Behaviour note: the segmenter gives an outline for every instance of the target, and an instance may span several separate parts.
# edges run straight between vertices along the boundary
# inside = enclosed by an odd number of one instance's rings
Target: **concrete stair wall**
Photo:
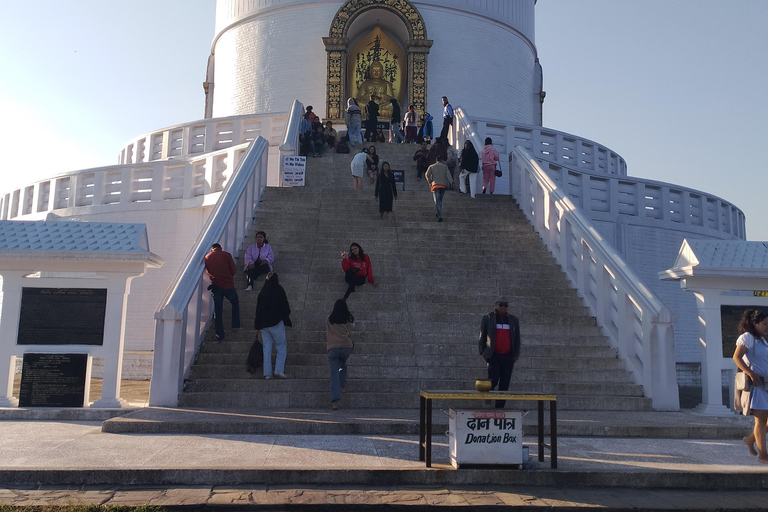
[[[357,241],[370,256],[378,289],[365,284],[347,300],[356,320],[354,353],[349,360],[349,382],[341,404],[346,408],[418,408],[418,389],[473,389],[475,379],[486,377],[485,363],[476,351],[481,316],[491,310],[497,294],[503,293],[510,299],[510,311],[521,319],[522,354],[514,370],[511,389],[523,393],[557,393],[559,409],[618,410],[650,410],[650,402],[629,375],[557,265],[509,196],[478,195],[473,201],[467,194],[446,193],[442,223],[436,223],[434,204],[424,180],[415,180],[414,145],[377,144],[381,159],[406,172],[405,191],[398,191],[393,228],[380,220],[372,186],[364,177],[364,191],[353,190],[349,164],[354,153],[343,155],[328,153],[321,158],[308,158],[307,187],[268,189],[244,247],[254,242],[255,230],[264,230],[277,256],[274,266],[291,303],[293,327],[288,329],[287,380],[267,380],[245,371],[245,358],[253,338],[253,315],[263,276],[253,292],[245,292],[244,274],[236,277],[244,330],[226,333],[226,341],[217,343],[210,331],[200,350],[178,405],[186,407],[255,409],[269,407],[329,408],[330,402],[324,321],[346,289],[338,254]],[[225,301],[224,326],[229,326],[229,304]],[[237,268],[243,268],[241,251]]]

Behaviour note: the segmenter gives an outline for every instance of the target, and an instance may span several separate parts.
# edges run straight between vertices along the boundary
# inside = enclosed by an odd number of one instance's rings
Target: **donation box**
[[[449,409],[449,455],[453,466],[457,467],[462,464],[495,464],[514,465],[523,463],[523,446],[522,413],[518,411],[460,410]]]

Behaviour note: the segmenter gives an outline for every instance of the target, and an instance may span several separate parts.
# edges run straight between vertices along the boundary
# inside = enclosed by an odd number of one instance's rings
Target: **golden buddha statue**
[[[358,104],[362,107],[369,102],[372,95],[379,108],[379,119],[389,121],[392,113],[392,106],[389,99],[396,97],[391,83],[382,78],[384,71],[383,65],[378,61],[374,61],[369,67],[369,74],[371,78],[364,81],[359,87],[357,95]]]

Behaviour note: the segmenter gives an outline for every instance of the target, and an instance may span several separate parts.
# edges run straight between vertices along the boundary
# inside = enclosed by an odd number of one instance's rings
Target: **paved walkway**
[[[152,505],[157,506],[182,506],[189,510],[197,505],[208,508],[236,506],[236,510],[262,510],[266,511],[289,510],[337,511],[344,508],[357,511],[375,509],[378,505],[389,510],[428,510],[450,509],[466,511],[473,510],[509,510],[512,506],[517,511],[553,509],[649,510],[766,510],[765,490],[702,493],[702,491],[507,487],[490,488],[479,486],[468,488],[448,488],[444,487],[392,489],[383,488],[351,489],[311,487],[299,488],[272,486],[192,486],[173,488],[108,488],[93,486],[85,486],[77,490],[57,489],[0,489],[0,503],[16,506],[33,506],[57,504],[82,504],[120,506]]]
[[[587,437],[563,437],[559,443],[559,470],[549,470],[548,461],[531,471],[512,470],[502,478],[488,478],[500,472],[453,470],[449,464],[446,435],[433,436],[435,468],[428,470],[418,460],[417,436],[353,435],[328,436],[268,434],[258,435],[218,434],[113,434],[101,432],[101,422],[5,421],[0,422],[0,504],[19,505],[78,503],[121,505],[234,505],[251,510],[323,510],[341,506],[401,505],[415,511],[422,506],[439,506],[469,510],[481,507],[580,508],[598,507],[616,510],[715,509],[756,509],[768,506],[764,491],[746,492],[707,489],[730,488],[764,489],[768,482],[768,467],[758,464],[740,440]],[[525,438],[533,456],[536,449],[535,438]],[[101,485],[83,486],[82,481]],[[373,488],[365,482],[379,482]]]

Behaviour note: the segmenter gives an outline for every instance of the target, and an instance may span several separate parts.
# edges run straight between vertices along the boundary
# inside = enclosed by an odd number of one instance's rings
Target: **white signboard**
[[[305,186],[306,166],[306,156],[295,156],[285,155],[283,162],[283,186]]]
[[[523,464],[523,449],[522,413],[518,411],[492,410],[457,410],[449,409],[449,453],[452,465],[457,468],[461,464]]]

